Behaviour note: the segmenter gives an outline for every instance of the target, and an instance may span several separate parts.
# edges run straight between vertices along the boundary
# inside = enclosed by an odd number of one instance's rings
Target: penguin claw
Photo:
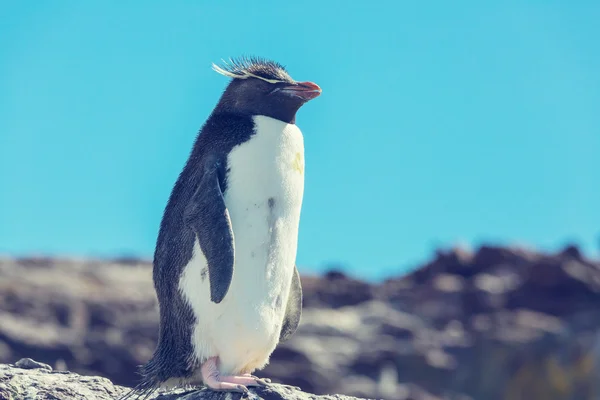
[[[271,379],[267,378],[260,378],[254,375],[248,373],[241,375],[244,377],[252,378],[256,380],[256,382],[260,384],[262,386],[266,386],[270,383],[272,383]]]
[[[249,389],[246,386],[242,385],[237,385],[236,387],[240,392],[245,394],[249,393]]]
[[[256,378],[256,382],[261,386],[268,386],[269,383],[271,383],[271,380],[267,378],[262,379],[260,378]]]

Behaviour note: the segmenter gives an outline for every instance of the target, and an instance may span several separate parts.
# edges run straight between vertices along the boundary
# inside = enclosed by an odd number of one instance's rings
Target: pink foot
[[[232,391],[244,393],[248,392],[247,386],[265,386],[268,382],[248,374],[241,376],[221,376],[218,367],[218,357],[212,357],[205,361],[201,367],[201,372],[204,384],[208,386],[211,389],[215,390]]]
[[[254,378],[254,379],[263,381],[267,383],[271,383],[271,379],[267,378],[260,378],[249,373],[248,373],[241,375],[244,377],[249,377]]]

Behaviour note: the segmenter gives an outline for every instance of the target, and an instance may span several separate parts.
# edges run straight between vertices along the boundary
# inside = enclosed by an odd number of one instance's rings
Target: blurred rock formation
[[[375,285],[355,279],[333,270],[322,277],[303,276],[305,300],[302,323],[295,336],[276,350],[268,367],[257,374],[317,394],[334,393],[382,399],[573,400],[600,399],[599,331],[600,327],[600,263],[586,258],[572,245],[553,255],[526,250],[484,246],[473,252],[457,249],[438,252],[432,261],[408,274]],[[26,356],[49,365],[56,369],[106,377],[120,385],[132,386],[136,381],[135,368],[151,356],[157,337],[157,313],[149,263],[131,259],[110,261],[24,258],[0,260],[0,363],[12,363]]]

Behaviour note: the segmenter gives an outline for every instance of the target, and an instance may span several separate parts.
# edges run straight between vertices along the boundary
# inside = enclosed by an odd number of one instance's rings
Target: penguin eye
[[[278,92],[282,89],[287,85],[289,85],[284,82],[278,82],[270,85],[271,87],[271,89],[268,94],[270,95]]]
[[[269,93],[270,94],[276,93],[284,89],[289,88],[295,86],[297,86],[297,83],[295,82],[277,81],[279,82],[275,82],[270,85],[271,89]]]

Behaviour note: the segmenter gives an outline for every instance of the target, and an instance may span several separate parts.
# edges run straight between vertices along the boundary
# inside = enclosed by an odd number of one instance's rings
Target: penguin
[[[247,393],[249,387],[267,385],[271,380],[258,378],[251,373],[266,366],[276,346],[293,335],[301,321],[302,289],[296,262],[299,225],[304,189],[304,150],[303,135],[296,123],[296,112],[305,104],[321,94],[321,88],[315,83],[294,81],[281,63],[257,57],[242,57],[211,66],[214,71],[231,79],[214,109],[200,130],[187,161],[174,186],[164,211],[154,252],[153,281],[158,301],[160,318],[158,343],[151,359],[139,369],[141,380],[131,393],[149,395],[159,388],[202,384],[210,389]]]

